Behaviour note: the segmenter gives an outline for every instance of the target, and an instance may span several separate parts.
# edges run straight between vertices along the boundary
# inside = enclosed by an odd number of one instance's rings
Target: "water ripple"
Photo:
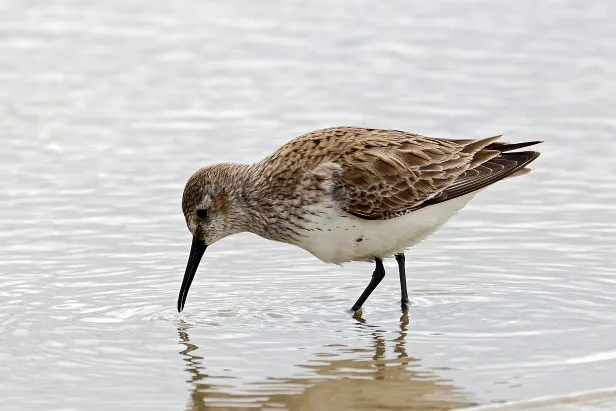
[[[585,4],[568,1],[546,5],[524,2],[423,2],[410,8],[403,2],[318,2],[265,5],[234,0],[227,3],[58,1],[50,2],[3,2],[0,10],[0,132],[2,136],[0,222],[0,376],[0,409],[97,409],[153,410],[260,407],[266,409],[451,409],[474,404],[613,387],[616,267],[613,254],[616,193],[614,153],[614,28],[607,0]],[[396,128],[455,138],[470,138],[506,132],[508,140],[545,139],[536,173],[486,190],[442,230],[407,254],[411,311],[401,315],[395,261],[386,261],[387,276],[357,317],[347,311],[371,277],[371,264],[324,265],[302,250],[243,234],[210,246],[190,292],[185,311],[178,315],[175,306],[190,242],[180,208],[183,183],[200,165],[220,161],[255,162],[292,137],[316,128],[343,124]]]

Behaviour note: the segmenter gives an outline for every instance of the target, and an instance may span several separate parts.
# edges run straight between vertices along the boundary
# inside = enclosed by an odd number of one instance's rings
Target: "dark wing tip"
[[[543,143],[543,141],[531,141],[527,142],[517,143],[497,142],[493,143],[484,148],[490,150],[496,150],[501,152],[501,153],[515,150],[532,146]]]
[[[419,205],[415,210],[459,197],[484,188],[510,176],[516,172],[524,168],[540,156],[540,152],[532,151],[526,151],[522,152],[503,153],[496,157],[480,165],[476,170],[482,169],[471,177],[464,178],[464,174],[450,186],[437,196]]]

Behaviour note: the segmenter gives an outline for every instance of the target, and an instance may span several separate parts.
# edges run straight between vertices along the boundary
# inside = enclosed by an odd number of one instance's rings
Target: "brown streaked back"
[[[498,142],[499,136],[476,140],[453,140],[433,138],[395,130],[368,129],[357,127],[338,127],[314,131],[292,140],[260,163],[260,168],[269,186],[277,188],[277,193],[282,188],[296,187],[307,178],[313,178],[312,171],[326,163],[333,163],[340,170],[334,177],[335,199],[343,210],[360,218],[373,220],[388,219],[422,207],[451,199],[468,192],[480,189],[512,174],[523,168],[538,156],[536,152],[505,153],[513,149],[535,144],[536,142],[512,144]]]

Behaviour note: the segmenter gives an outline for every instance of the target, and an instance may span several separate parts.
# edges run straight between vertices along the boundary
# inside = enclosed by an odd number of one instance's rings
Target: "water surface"
[[[2,1],[0,7],[0,408],[4,410],[195,410],[255,407],[298,410],[440,410],[614,387],[616,363],[616,273],[613,252],[616,229],[616,142],[616,34],[612,2],[450,1],[409,3],[402,1],[271,2],[53,1]],[[367,263],[327,266],[302,250],[247,235],[229,238],[208,248],[182,315],[174,308],[191,240],[179,207],[184,183],[199,166],[220,161],[254,162],[294,136],[323,126],[356,125],[401,129],[451,138],[485,137],[505,132],[508,140],[545,139],[534,175],[501,183],[482,193],[441,231],[407,254],[411,311],[400,313],[395,260],[386,262],[388,275],[357,318],[346,311],[366,286],[373,268]]]

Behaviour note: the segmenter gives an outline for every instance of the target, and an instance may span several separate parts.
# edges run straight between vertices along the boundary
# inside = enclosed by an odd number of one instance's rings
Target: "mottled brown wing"
[[[509,144],[497,142],[500,136],[477,140],[452,140],[432,138],[395,130],[384,130],[355,127],[335,127],[315,131],[299,136],[280,148],[257,165],[272,198],[280,195],[301,198],[317,195],[323,190],[328,191],[334,200],[348,213],[364,219],[387,219],[438,201],[445,201],[471,189],[478,189],[514,173],[522,167],[523,161],[517,162],[518,166],[502,165],[500,160],[490,163],[492,159],[504,157],[502,152],[536,143]]]
[[[452,184],[436,196],[416,207],[417,209],[442,202],[479,190],[507,177],[512,175],[518,171],[522,170],[539,156],[539,152],[528,151],[526,152],[520,152],[504,153],[462,173]],[[538,144],[539,142],[531,143],[519,143],[524,146]]]
[[[469,170],[499,155],[498,151],[482,150],[482,148],[497,140],[500,136],[469,142],[464,145],[449,141],[403,133],[383,135],[378,133],[372,138],[366,138],[354,147],[353,152],[343,157],[338,161],[343,170],[339,178],[345,197],[343,209],[351,214],[366,219],[388,219],[418,207],[425,202],[439,195],[454,183],[456,179]]]

